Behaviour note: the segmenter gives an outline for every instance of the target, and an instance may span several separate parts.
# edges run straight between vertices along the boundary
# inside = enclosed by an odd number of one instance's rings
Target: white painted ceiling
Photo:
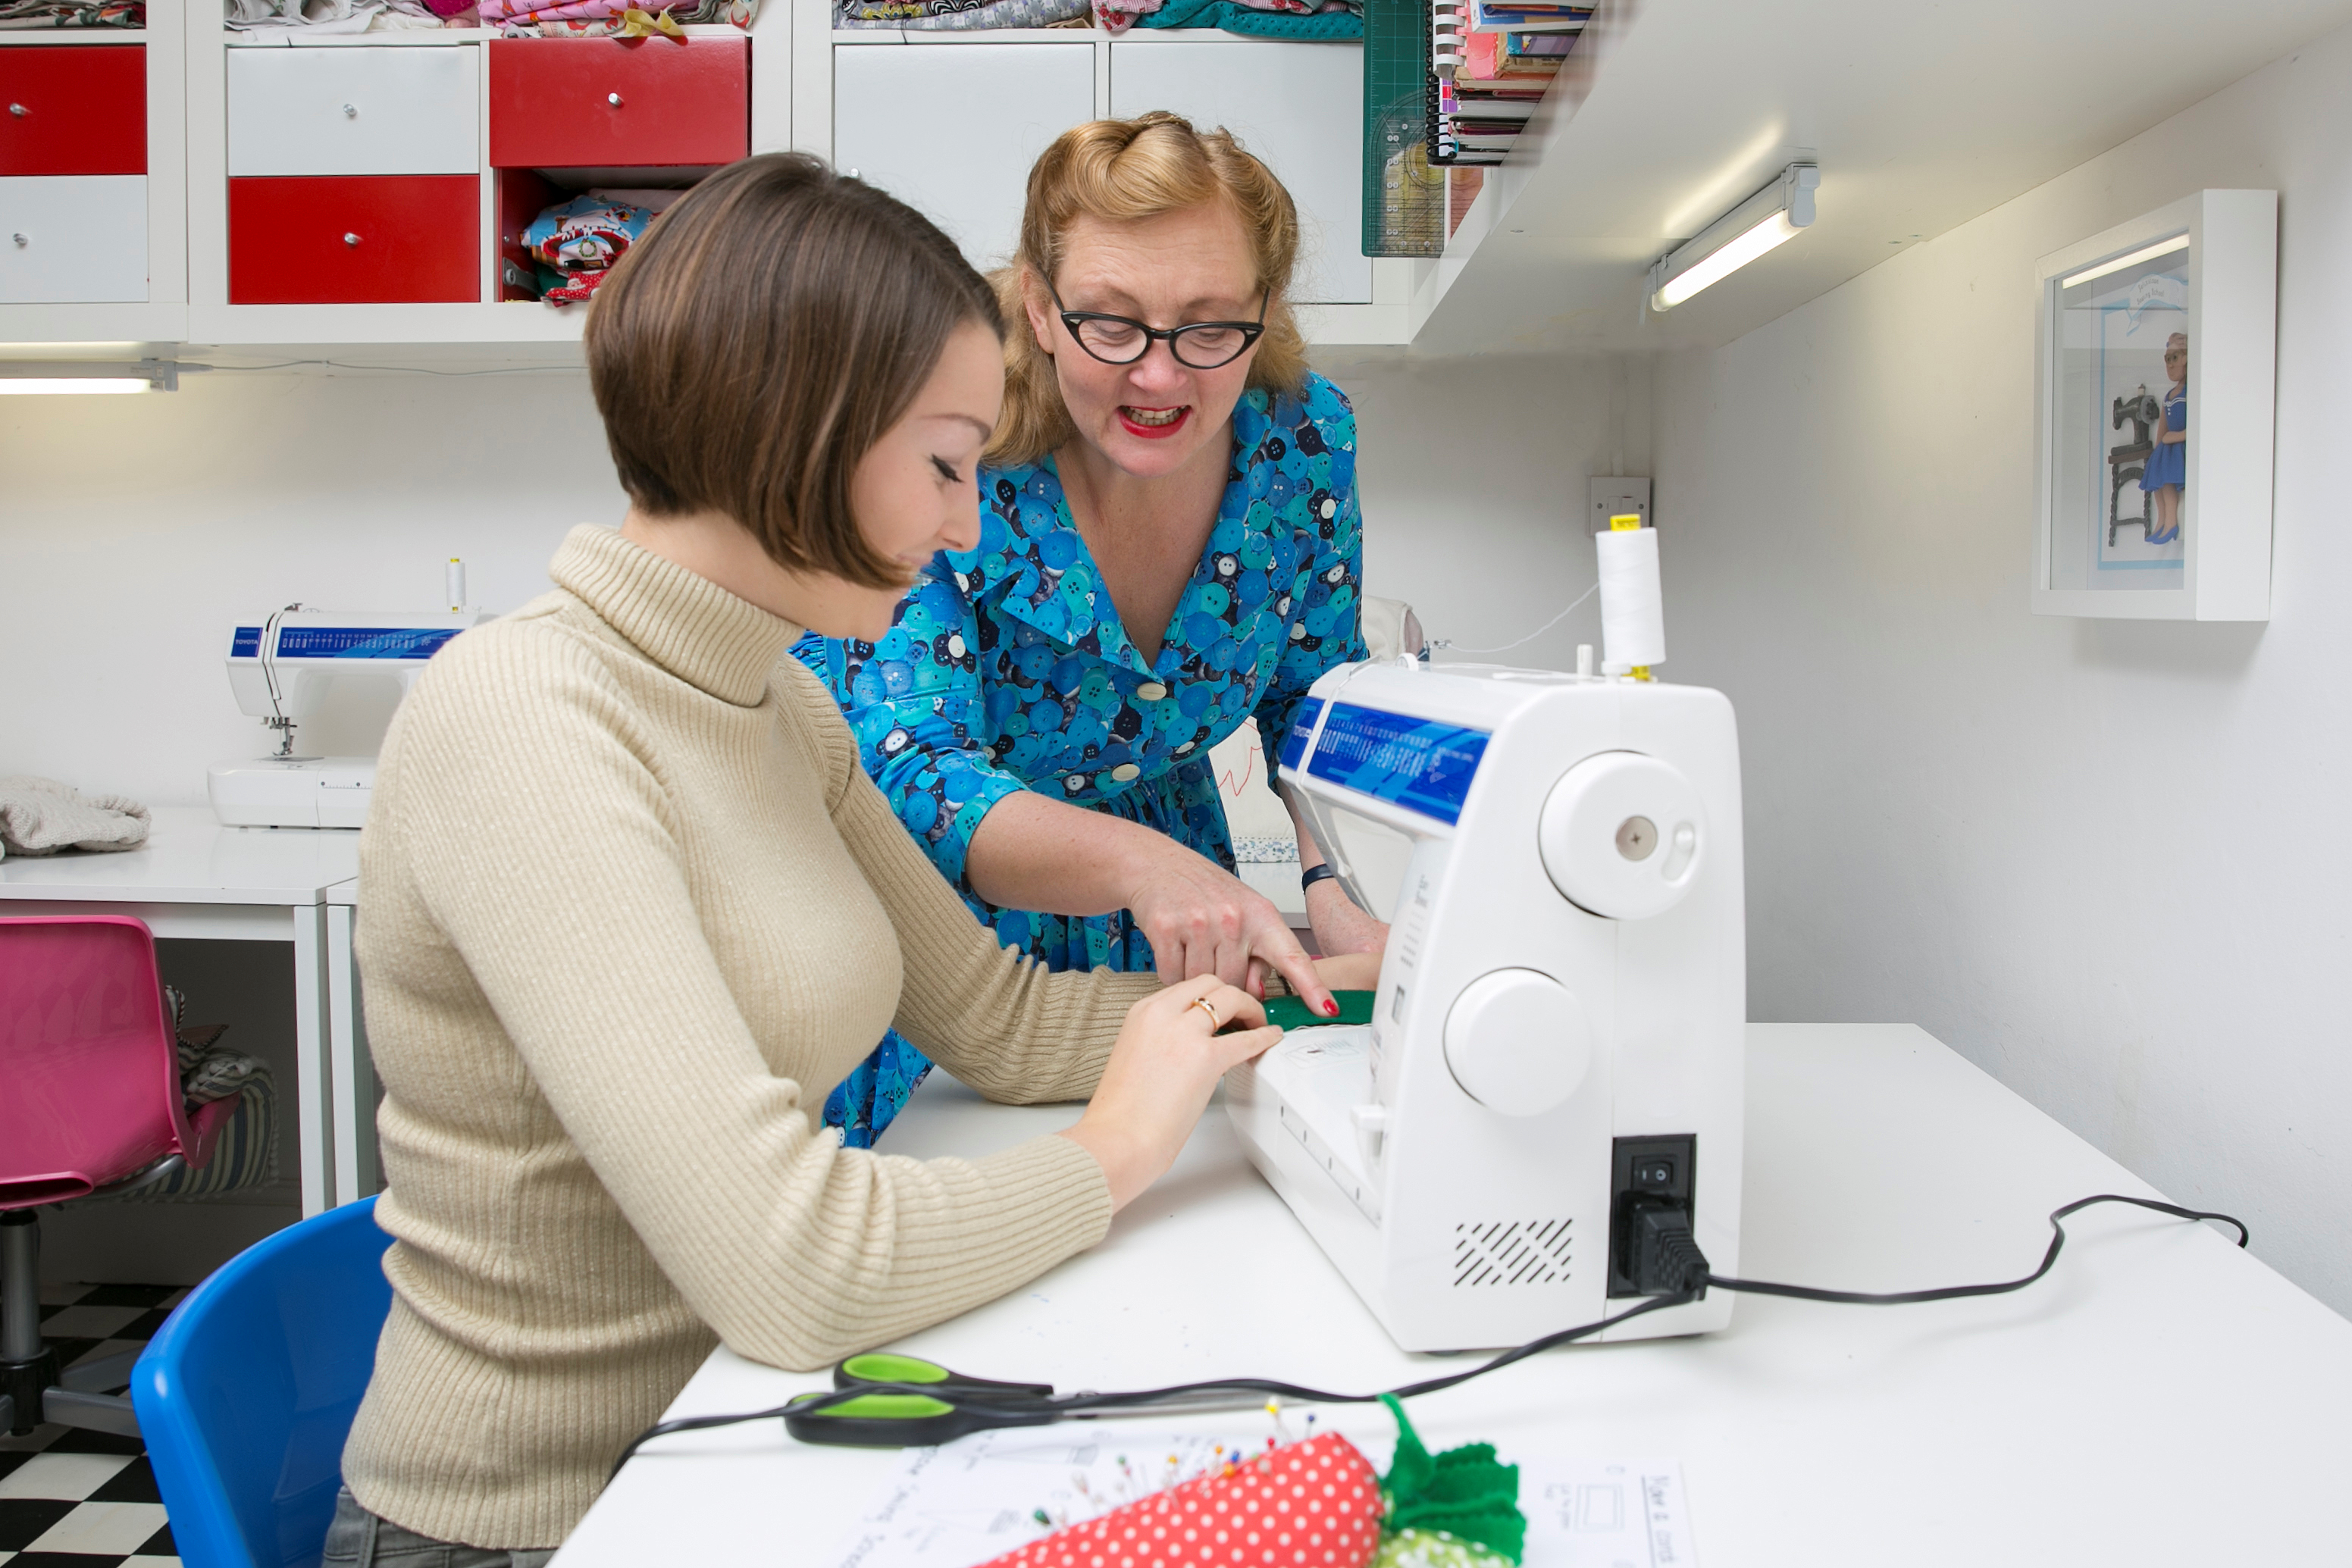
[[[1436,303],[1413,340],[1413,355],[1574,350],[1651,350],[1720,345],[2107,150],[2314,38],[2352,22],[2352,0],[1605,0],[1510,167],[1495,172],[1456,243],[1489,227],[1466,257],[1439,264]],[[1801,158],[1822,165],[1818,222],[1811,230],[1664,317],[1639,319],[1646,267]]]

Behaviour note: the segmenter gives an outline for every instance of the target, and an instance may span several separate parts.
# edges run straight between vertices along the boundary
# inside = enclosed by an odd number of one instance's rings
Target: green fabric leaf
[[[1491,1444],[1465,1445],[1432,1457],[1393,1396],[1381,1397],[1397,1421],[1399,1436],[1391,1470],[1381,1482],[1387,1503],[1384,1533],[1434,1532],[1479,1547],[1518,1565],[1523,1558],[1527,1521],[1517,1506],[1518,1474],[1517,1467],[1498,1464]]]

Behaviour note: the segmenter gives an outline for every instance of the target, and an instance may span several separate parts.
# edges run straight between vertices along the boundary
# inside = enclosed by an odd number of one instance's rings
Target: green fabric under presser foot
[[[1267,1022],[1287,1030],[1330,1025],[1362,1025],[1370,1023],[1375,993],[1370,990],[1339,990],[1332,993],[1340,1007],[1338,1017],[1316,1016],[1304,999],[1292,996],[1268,998],[1265,1004]]]

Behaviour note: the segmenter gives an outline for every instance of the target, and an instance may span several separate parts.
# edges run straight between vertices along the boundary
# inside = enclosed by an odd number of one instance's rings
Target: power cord
[[[1057,1419],[1255,1407],[1271,1397],[1326,1405],[1370,1404],[1386,1397],[1404,1399],[1449,1389],[1538,1354],[1646,1314],[1698,1300],[1710,1289],[1844,1304],[1894,1305],[2008,1293],[2032,1284],[2050,1273],[2066,1240],[2063,1221],[2083,1209],[2104,1202],[2126,1204],[2190,1221],[2216,1220],[2236,1228],[2241,1249],[2251,1240],[2247,1226],[2233,1217],[2125,1195],[2100,1194],[2066,1203],[2049,1216],[2053,1235],[2039,1266],[2027,1275],[2007,1281],[1885,1293],[1845,1291],[1717,1276],[1712,1273],[1691,1232],[1688,1212],[1678,1206],[1657,1206],[1635,1215],[1634,1279],[1647,1299],[1624,1312],[1540,1337],[1466,1370],[1373,1393],[1339,1393],[1258,1377],[1212,1380],[1143,1390],[1040,1395],[989,1392],[985,1406],[1006,1425],[1042,1425]],[[629,1443],[613,1464],[613,1476],[646,1444],[663,1436],[769,1419],[808,1416],[867,1396],[899,1395],[938,1400],[943,1392],[937,1385],[862,1383],[796,1398],[789,1404],[754,1412],[686,1417],[656,1424]]]

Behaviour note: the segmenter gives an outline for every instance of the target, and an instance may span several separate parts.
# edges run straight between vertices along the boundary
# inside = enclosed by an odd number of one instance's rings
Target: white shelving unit
[[[404,358],[562,362],[576,360],[583,312],[499,298],[498,179],[491,151],[489,31],[452,29],[317,36],[298,28],[231,33],[213,0],[151,0],[149,26],[118,33],[0,34],[0,48],[90,45],[146,49],[148,122],[146,298],[114,302],[0,302],[0,353],[22,358],[115,344],[163,352],[179,344],[272,355],[362,350]],[[1059,131],[1089,118],[1164,106],[1233,128],[1291,184],[1305,220],[1300,318],[1311,340],[1341,346],[1405,342],[1415,264],[1365,260],[1356,252],[1360,45],[1276,42],[1207,32],[1108,34],[1068,28],[950,34],[833,28],[828,0],[770,0],[750,34],[750,145],[753,152],[799,148],[856,168],[941,219],[983,266],[1010,251],[1029,161]],[[408,303],[235,303],[230,264],[230,180],[313,172],[327,177],[471,172],[479,181],[480,285],[477,298]],[[476,105],[472,135],[435,134],[430,148],[368,140],[363,125],[327,126],[299,147],[249,132],[274,111],[261,100],[279,82],[346,78],[462,83]],[[368,51],[370,66],[278,70],[232,65],[259,51]],[[466,68],[434,73],[385,68],[389,50],[472,51]],[[693,27],[689,37],[743,37],[731,27]]]
[[[885,28],[835,29],[827,0],[794,0],[794,143],[897,191],[940,220],[981,267],[999,265],[1012,249],[1028,165],[1055,134],[1084,120],[1165,109],[1232,130],[1284,180],[1301,210],[1303,246],[1297,298],[1305,331],[1317,345],[1402,345],[1410,340],[1410,303],[1427,265],[1360,255],[1361,45],[1276,41],[1201,30],[1134,29],[1116,37],[1091,27],[951,32]]]
[[[42,286],[27,274],[25,287],[10,287],[8,269],[0,267],[0,344],[169,343],[185,337],[187,295],[184,139],[180,131],[185,119],[185,0],[150,0],[145,28],[0,32],[0,51],[80,47],[141,50],[144,58],[146,149],[143,200],[100,186],[133,176],[0,175],[0,246],[28,252],[64,225],[85,231],[84,246],[110,244],[118,254],[94,261],[70,291]],[[113,299],[58,299],[57,293],[120,294]],[[33,232],[36,213],[46,234]]]
[[[345,348],[435,346],[509,349],[520,359],[575,359],[584,313],[534,302],[500,300],[496,245],[483,245],[478,299],[432,303],[247,305],[231,303],[228,275],[229,56],[249,49],[446,48],[485,52],[497,34],[466,28],[310,37],[298,29],[235,34],[219,24],[212,0],[187,0],[203,10],[205,21],[191,26],[188,50],[188,341],[207,345]],[[772,5],[751,30],[751,150],[768,151],[788,147],[791,111],[790,20]],[[486,60],[476,71],[475,172],[480,179],[480,234],[497,234],[497,172],[491,161],[490,78]],[[688,27],[688,37],[740,38],[740,30],[725,26]]]

